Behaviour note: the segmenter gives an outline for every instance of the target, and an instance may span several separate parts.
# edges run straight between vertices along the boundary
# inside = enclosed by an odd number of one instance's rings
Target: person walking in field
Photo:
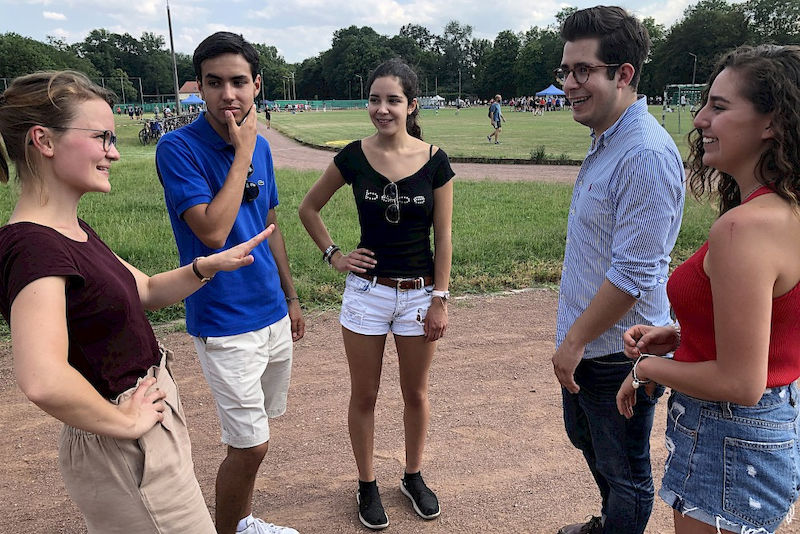
[[[502,99],[501,94],[496,94],[488,112],[491,124],[494,130],[493,133],[487,136],[487,141],[492,142],[492,137],[494,137],[494,144],[500,144],[499,139],[502,128],[502,122],[506,122],[505,118],[502,113],[501,105]]]

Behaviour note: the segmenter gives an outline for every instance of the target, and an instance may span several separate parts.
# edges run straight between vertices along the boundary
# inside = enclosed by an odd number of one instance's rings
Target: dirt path
[[[470,180],[522,181],[537,181],[566,183],[573,184],[580,168],[575,166],[543,165],[489,164],[463,163],[452,163],[457,179]],[[323,171],[330,163],[335,153],[331,151],[311,148],[301,144],[281,134],[274,129],[267,129],[263,123],[259,123],[259,131],[269,142],[272,150],[275,167],[286,168]]]
[[[384,377],[377,408],[376,439],[376,469],[391,524],[387,533],[553,533],[562,525],[597,511],[598,497],[581,455],[570,446],[563,430],[559,391],[549,359],[553,350],[556,293],[548,290],[532,290],[505,295],[457,298],[451,307],[451,329],[440,343],[431,375],[432,418],[424,470],[427,479],[440,496],[443,512],[439,519],[425,523],[416,516],[397,487],[403,468],[402,403],[398,383],[396,350],[390,341],[384,364]],[[273,522],[292,525],[304,534],[368,532],[359,524],[355,511],[356,474],[346,427],[346,409],[349,381],[336,311],[309,314],[307,336],[297,343],[288,414],[273,421],[273,440],[256,485],[255,512]],[[27,401],[13,382],[9,347],[0,349],[0,449],[5,459],[0,466],[0,533],[13,534],[36,532],[84,533],[81,516],[65,493],[55,461],[59,424]],[[198,479],[211,507],[216,470],[224,454],[212,399],[201,373],[191,341],[185,333],[160,336],[178,355],[176,372],[189,422]],[[671,515],[666,506],[658,500],[647,534],[668,533]],[[655,466],[663,461],[664,402],[660,405],[652,441]]]

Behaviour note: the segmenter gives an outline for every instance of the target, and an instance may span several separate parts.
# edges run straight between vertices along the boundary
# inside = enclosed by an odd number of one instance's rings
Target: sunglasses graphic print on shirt
[[[366,188],[364,199],[371,202],[383,201],[387,206],[384,215],[386,221],[392,224],[398,224],[400,220],[400,206],[404,204],[409,204],[413,202],[416,205],[425,205],[425,197],[422,195],[417,195],[412,198],[408,196],[399,194],[398,185],[394,182],[389,182],[380,193]]]

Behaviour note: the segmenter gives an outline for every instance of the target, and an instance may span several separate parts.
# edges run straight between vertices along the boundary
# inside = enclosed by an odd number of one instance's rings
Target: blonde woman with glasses
[[[369,78],[369,116],[377,131],[371,136],[347,145],[306,195],[299,208],[301,220],[330,265],[347,276],[340,317],[351,382],[348,423],[359,479],[357,498],[360,522],[376,531],[390,524],[380,500],[373,461],[374,415],[387,334],[392,331],[398,351],[400,383],[403,396],[406,463],[400,489],[410,500],[417,515],[430,520],[440,515],[439,502],[420,475],[426,433],[429,423],[428,376],[437,340],[443,336],[448,326],[447,304],[452,252],[451,234],[453,171],[443,150],[423,142],[418,122],[417,76],[404,61],[395,58],[380,65]],[[344,254],[334,242],[319,213],[336,191],[346,184],[352,186],[361,228],[361,239],[357,249]],[[431,226],[434,231],[434,252],[429,239]]]
[[[144,312],[176,303],[203,286],[216,272],[233,270],[254,263],[250,251],[270,235],[272,226],[248,241],[223,252],[195,259],[193,264],[149,277],[116,255],[78,214],[78,203],[85,193],[111,191],[110,169],[119,159],[111,94],[78,72],[40,72],[15,79],[0,97],[0,132],[7,157],[0,148],[0,183],[9,181],[9,161],[15,165],[21,192],[8,222],[0,228],[0,313],[10,325],[15,376],[20,389],[36,406],[64,423],[59,440],[59,466],[67,492],[83,514],[89,534],[156,534],[179,533],[212,534],[216,532],[194,473],[186,421],[170,368],[171,352],[160,347]]]

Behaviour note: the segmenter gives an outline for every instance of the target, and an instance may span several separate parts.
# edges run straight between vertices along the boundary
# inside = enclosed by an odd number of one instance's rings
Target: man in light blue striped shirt
[[[669,306],[665,290],[671,251],[679,231],[684,202],[683,165],[675,143],[648,111],[645,97],[636,96],[640,70],[651,44],[646,27],[619,7],[600,7],[579,10],[565,21],[560,34],[565,41],[561,67],[555,72],[571,103],[574,120],[591,128],[592,143],[577,178],[570,206],[565,253],[559,297],[554,371],[562,387],[565,428],[572,443],[582,451],[602,496],[601,515],[586,522],[563,527],[560,534],[643,534],[652,508],[654,492],[650,464],[649,438],[656,401],[664,389],[650,390],[651,398],[641,387],[633,419],[627,420],[616,411],[615,395],[633,365],[623,354],[622,333],[636,323],[662,325],[670,323]]]

